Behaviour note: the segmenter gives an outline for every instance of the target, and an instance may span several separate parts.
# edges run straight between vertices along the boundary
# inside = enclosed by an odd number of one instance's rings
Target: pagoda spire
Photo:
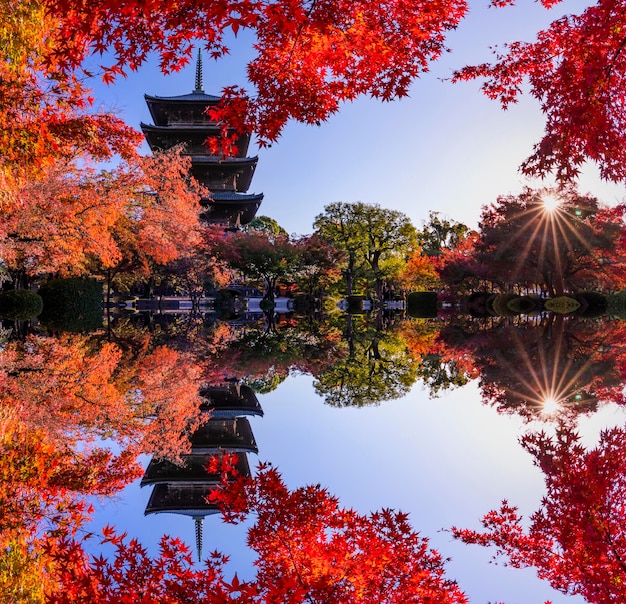
[[[194,93],[200,94],[204,93],[203,86],[202,61],[201,48],[198,48],[197,60],[196,65],[195,84],[195,88]]]
[[[202,552],[203,530],[203,517],[196,517],[195,520],[196,544],[196,548],[197,552],[198,562],[202,562]]]

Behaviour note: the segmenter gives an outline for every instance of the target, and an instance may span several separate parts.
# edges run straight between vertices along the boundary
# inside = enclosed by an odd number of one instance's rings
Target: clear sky
[[[536,31],[566,11],[578,13],[585,3],[578,0],[568,1],[549,12],[528,0],[520,0],[520,6],[488,10],[486,1],[472,2],[469,17],[447,38],[450,51],[412,86],[409,98],[387,103],[365,98],[343,106],[341,112],[319,127],[289,123],[280,140],[271,147],[258,150],[259,164],[249,192],[263,192],[266,196],[259,212],[275,218],[289,233],[311,233],[313,220],[326,204],[336,201],[358,201],[375,203],[405,212],[418,229],[431,209],[475,227],[482,205],[492,202],[500,194],[518,193],[525,184],[538,185],[521,176],[517,170],[543,132],[543,119],[536,102],[529,97],[505,111],[479,92],[479,82],[452,84],[446,80],[454,68],[491,59],[490,46],[513,40],[532,40]],[[141,121],[151,122],[143,97],[144,93],[167,96],[192,92],[196,67],[192,64],[179,73],[164,77],[154,60],[111,87],[95,84],[96,100],[115,110],[131,125],[138,128]],[[204,91],[216,94],[226,85],[246,85],[245,64],[250,55],[250,38],[242,35],[232,45],[232,54],[217,63],[204,57]],[[581,178],[580,191],[590,193],[612,206],[623,199],[624,187],[600,182],[593,166],[588,167]],[[252,144],[251,154],[258,152]]]

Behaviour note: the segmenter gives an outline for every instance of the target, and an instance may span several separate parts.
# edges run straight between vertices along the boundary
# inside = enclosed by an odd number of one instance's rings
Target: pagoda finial
[[[204,93],[203,87],[202,76],[202,61],[201,48],[198,48],[197,60],[196,67],[195,84],[195,88],[194,93]]]
[[[202,562],[202,551],[203,529],[203,517],[196,517],[195,520],[196,545],[198,560],[198,562]]]

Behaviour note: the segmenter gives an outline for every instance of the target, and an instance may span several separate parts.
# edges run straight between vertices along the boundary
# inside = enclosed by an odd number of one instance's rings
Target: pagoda
[[[141,128],[152,151],[166,150],[178,145],[184,145],[184,151],[191,159],[191,175],[210,190],[210,196],[199,200],[203,210],[201,216],[205,222],[222,225],[231,228],[247,224],[254,218],[263,198],[263,194],[247,194],[259,157],[247,157],[250,140],[250,133],[240,135],[235,142],[235,153],[231,156],[211,155],[205,142],[209,139],[218,139],[221,135],[221,124],[209,118],[207,110],[218,105],[220,97],[204,93],[202,81],[202,57],[199,49],[196,67],[195,88],[192,93],[168,97],[144,95],[154,125],[141,123]]]
[[[262,416],[263,412],[254,391],[236,380],[221,386],[206,387],[199,392],[203,402],[199,408],[209,417],[190,437],[191,453],[181,456],[181,464],[152,458],[141,481],[141,486],[152,486],[152,491],[144,515],[167,513],[186,515],[194,519],[198,562],[202,557],[203,521],[206,516],[219,513],[218,505],[208,501],[209,494],[219,487],[220,475],[208,473],[206,467],[211,458],[224,453],[236,453],[237,458],[234,469],[239,476],[248,477],[251,473],[247,455],[258,450],[247,416]]]

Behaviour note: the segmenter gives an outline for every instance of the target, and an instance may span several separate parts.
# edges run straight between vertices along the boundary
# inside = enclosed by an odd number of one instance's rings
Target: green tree
[[[286,230],[273,218],[263,215],[257,216],[247,224],[242,227],[243,232],[263,232],[272,236],[287,236],[288,234]]]
[[[416,231],[407,216],[399,211],[386,209],[377,204],[335,202],[326,206],[323,213],[315,218],[314,227],[319,234],[345,253],[347,258],[345,270],[347,296],[352,294],[354,281],[357,271],[362,270],[373,281],[378,295],[382,298],[382,289],[385,278],[398,272],[398,259],[403,259],[416,245]]]
[[[424,254],[431,256],[439,255],[445,250],[451,250],[456,249],[460,241],[464,239],[468,233],[469,229],[465,224],[456,221],[441,217],[440,212],[430,210],[428,220],[424,222],[423,228],[417,232],[417,240]]]

